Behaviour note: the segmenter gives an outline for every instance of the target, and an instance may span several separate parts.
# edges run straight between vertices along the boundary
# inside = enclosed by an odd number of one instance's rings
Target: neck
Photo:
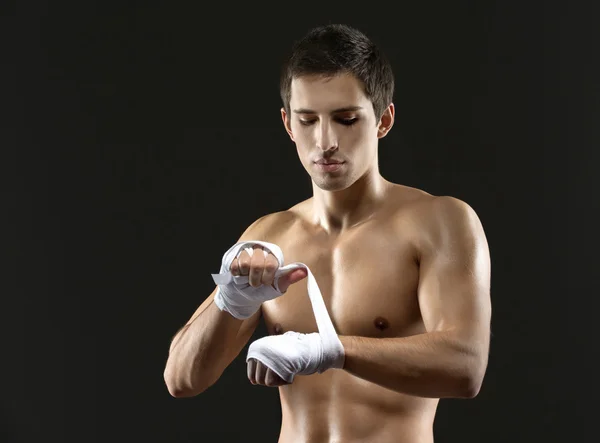
[[[319,225],[328,233],[340,233],[369,219],[373,214],[384,196],[389,184],[380,174],[376,167],[364,175],[349,187],[338,191],[327,191],[320,188],[313,183],[313,218],[315,223]]]

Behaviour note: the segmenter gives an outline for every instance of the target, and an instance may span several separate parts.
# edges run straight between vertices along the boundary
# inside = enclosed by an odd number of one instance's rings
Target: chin
[[[313,183],[319,188],[325,191],[341,191],[348,188],[351,184],[347,179],[347,177],[330,178],[317,177],[319,178],[313,178]]]

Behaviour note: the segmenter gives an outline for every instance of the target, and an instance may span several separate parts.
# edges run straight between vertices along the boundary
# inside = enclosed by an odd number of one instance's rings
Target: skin
[[[287,263],[304,262],[313,272],[345,351],[344,368],[295,378],[289,385],[255,359],[248,362],[248,379],[254,384],[279,388],[282,407],[280,442],[433,442],[433,424],[439,398],[473,398],[478,394],[487,367],[491,316],[489,247],[480,221],[470,205],[453,197],[431,195],[423,191],[386,181],[378,169],[378,142],[394,125],[394,107],[392,103],[378,119],[358,80],[347,74],[331,78],[304,77],[293,80],[289,115],[282,109],[282,119],[286,130],[297,149],[299,159],[312,180],[313,196],[285,211],[264,216],[251,225],[238,240],[262,240],[280,245]],[[292,331],[304,333],[318,332],[301,269],[279,279],[284,295],[268,302],[251,318],[241,321],[221,311],[212,303],[216,288],[173,339],[164,377],[171,394],[179,398],[197,395],[219,380],[220,375],[245,346],[262,317],[271,335]],[[251,285],[271,284],[278,260],[259,251],[251,256],[244,251],[232,264],[231,273],[249,276]],[[323,171],[314,162],[322,158],[344,161],[336,171]]]

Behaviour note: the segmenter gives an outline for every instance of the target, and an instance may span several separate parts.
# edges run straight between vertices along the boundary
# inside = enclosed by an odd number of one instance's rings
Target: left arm
[[[465,202],[449,197],[437,197],[433,204],[432,228],[421,246],[418,297],[426,333],[403,338],[374,338],[347,336],[339,336],[345,351],[344,370],[356,376],[396,391],[423,397],[441,398],[445,397],[472,398],[478,394],[487,368],[490,333],[491,310],[490,291],[490,259],[487,241],[480,221],[475,213]]]

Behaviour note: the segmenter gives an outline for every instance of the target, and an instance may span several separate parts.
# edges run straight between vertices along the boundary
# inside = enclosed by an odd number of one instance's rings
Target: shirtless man
[[[414,188],[389,182],[380,175],[378,164],[378,140],[389,132],[394,122],[392,69],[379,50],[359,30],[337,25],[313,30],[297,44],[281,79],[283,123],[312,182],[313,196],[289,209],[261,217],[249,226],[238,241],[251,243],[221,262],[221,274],[238,277],[238,286],[231,282],[219,284],[172,340],[164,375],[169,392],[176,397],[196,396],[217,382],[224,370],[244,348],[262,316],[270,334],[250,344],[247,375],[251,383],[278,387],[283,410],[279,443],[325,442],[432,443],[435,411],[440,398],[473,398],[478,394],[487,368],[491,318],[489,250],[481,222],[469,204],[449,196],[435,196]],[[323,343],[307,289],[311,271],[320,289],[334,336],[327,346]],[[279,247],[286,263],[280,263],[274,250],[262,243]],[[281,268],[295,261],[306,265],[281,272]]]

